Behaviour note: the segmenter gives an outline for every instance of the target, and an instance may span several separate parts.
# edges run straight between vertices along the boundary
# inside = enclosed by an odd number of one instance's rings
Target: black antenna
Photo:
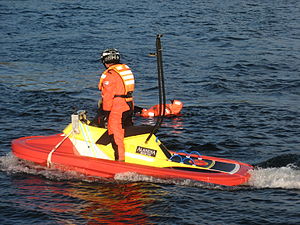
[[[162,54],[162,50],[160,38],[163,36],[162,34],[158,34],[156,37],[156,48],[157,66],[158,78],[159,98],[159,115],[157,119],[156,123],[148,137],[147,136],[146,143],[147,143],[153,134],[154,133],[160,128],[161,124],[162,124],[163,118],[165,115],[165,108],[166,100],[165,93],[164,80],[163,69]]]

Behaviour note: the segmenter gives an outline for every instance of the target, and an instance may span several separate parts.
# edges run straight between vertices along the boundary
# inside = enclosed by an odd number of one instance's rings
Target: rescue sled
[[[12,141],[12,151],[15,156],[21,159],[36,163],[46,167],[52,167],[69,171],[76,171],[86,175],[107,178],[113,178],[116,174],[129,172],[167,179],[188,179],[210,183],[229,186],[240,185],[246,183],[250,177],[249,172],[253,167],[247,164],[232,160],[200,155],[199,152],[169,151],[153,133],[148,141],[146,141],[150,134],[152,127],[146,126],[135,126],[127,128],[125,132],[125,162],[114,161],[114,152],[106,129],[89,125],[84,111],[80,111],[78,114],[72,115],[72,122],[63,131],[63,133],[50,136],[33,136],[20,138]]]

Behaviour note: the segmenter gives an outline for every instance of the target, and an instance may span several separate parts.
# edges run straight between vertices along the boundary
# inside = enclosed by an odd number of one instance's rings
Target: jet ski
[[[160,39],[161,35],[157,35],[156,42],[156,49],[158,73],[159,100],[157,120],[155,126],[133,126],[125,128],[125,135],[124,139],[125,151],[125,162],[115,161],[114,156],[114,151],[108,131],[105,127],[99,127],[88,119],[86,111],[82,110],[75,113],[71,116],[71,122],[61,133],[49,136],[32,136],[19,138],[12,141],[12,152],[16,157],[50,168],[54,168],[69,171],[75,171],[88,176],[106,178],[113,178],[118,174],[130,172],[165,179],[187,179],[214,184],[232,186],[246,184],[250,177],[249,171],[253,169],[251,165],[233,160],[201,155],[196,151],[191,152],[183,151],[172,151],[168,150],[155,134],[161,125],[166,111],[163,107],[166,105],[165,96],[161,48]]]
[[[48,136],[37,136],[23,137],[12,141],[12,151],[15,156],[21,159],[36,163],[42,166],[60,169],[66,171],[75,171],[90,176],[109,178],[114,178],[117,174],[130,172],[165,179],[187,179],[222,185],[232,186],[244,184],[247,182],[250,176],[249,171],[253,166],[244,163],[232,160],[202,155],[198,152],[177,151],[169,151],[154,133],[148,138],[151,133],[153,126],[136,126],[128,127],[125,131],[125,162],[114,161],[114,151],[111,144],[107,129],[90,125],[90,121],[86,117],[86,112],[82,110],[77,113],[72,115],[72,122],[59,134]]]

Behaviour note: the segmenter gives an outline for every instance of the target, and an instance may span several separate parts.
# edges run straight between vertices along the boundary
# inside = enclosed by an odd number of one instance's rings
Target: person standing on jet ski
[[[115,160],[121,161],[125,161],[124,132],[125,132],[124,128],[133,125],[132,118],[134,110],[133,95],[135,81],[134,76],[130,68],[125,64],[120,64],[120,54],[118,49],[105,49],[101,55],[101,60],[106,69],[102,74],[99,82],[98,87],[101,92],[102,98],[102,102],[99,108],[99,114],[103,114],[101,116],[107,123],[108,134],[110,135],[113,147],[115,151]]]

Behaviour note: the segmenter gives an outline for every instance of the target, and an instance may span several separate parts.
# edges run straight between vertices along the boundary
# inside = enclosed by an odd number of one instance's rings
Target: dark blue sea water
[[[180,1],[84,0],[0,0],[1,31],[0,76],[0,224],[214,224],[300,224],[300,19],[300,0],[254,0],[248,1],[232,0],[200,1],[192,0]],[[248,185],[239,187],[225,187],[193,182],[188,180],[180,181],[173,180],[165,181],[135,174],[119,174],[113,181],[89,180],[79,175],[34,167],[19,161],[11,155],[10,142],[15,138],[32,135],[48,135],[58,133],[70,122],[70,114],[79,109],[86,109],[92,118],[96,109],[99,94],[97,87],[100,72],[104,69],[98,61],[99,54],[104,48],[115,47],[121,51],[123,61],[131,67],[136,77],[135,105],[149,107],[158,103],[158,96],[155,58],[147,55],[155,50],[155,36],[159,33],[165,34],[162,39],[166,92],[168,99],[178,99],[184,102],[183,116],[176,118],[166,118],[157,135],[168,148],[176,150],[199,150],[202,154],[239,160],[256,166]],[[155,120],[135,117],[135,124],[153,124]]]

